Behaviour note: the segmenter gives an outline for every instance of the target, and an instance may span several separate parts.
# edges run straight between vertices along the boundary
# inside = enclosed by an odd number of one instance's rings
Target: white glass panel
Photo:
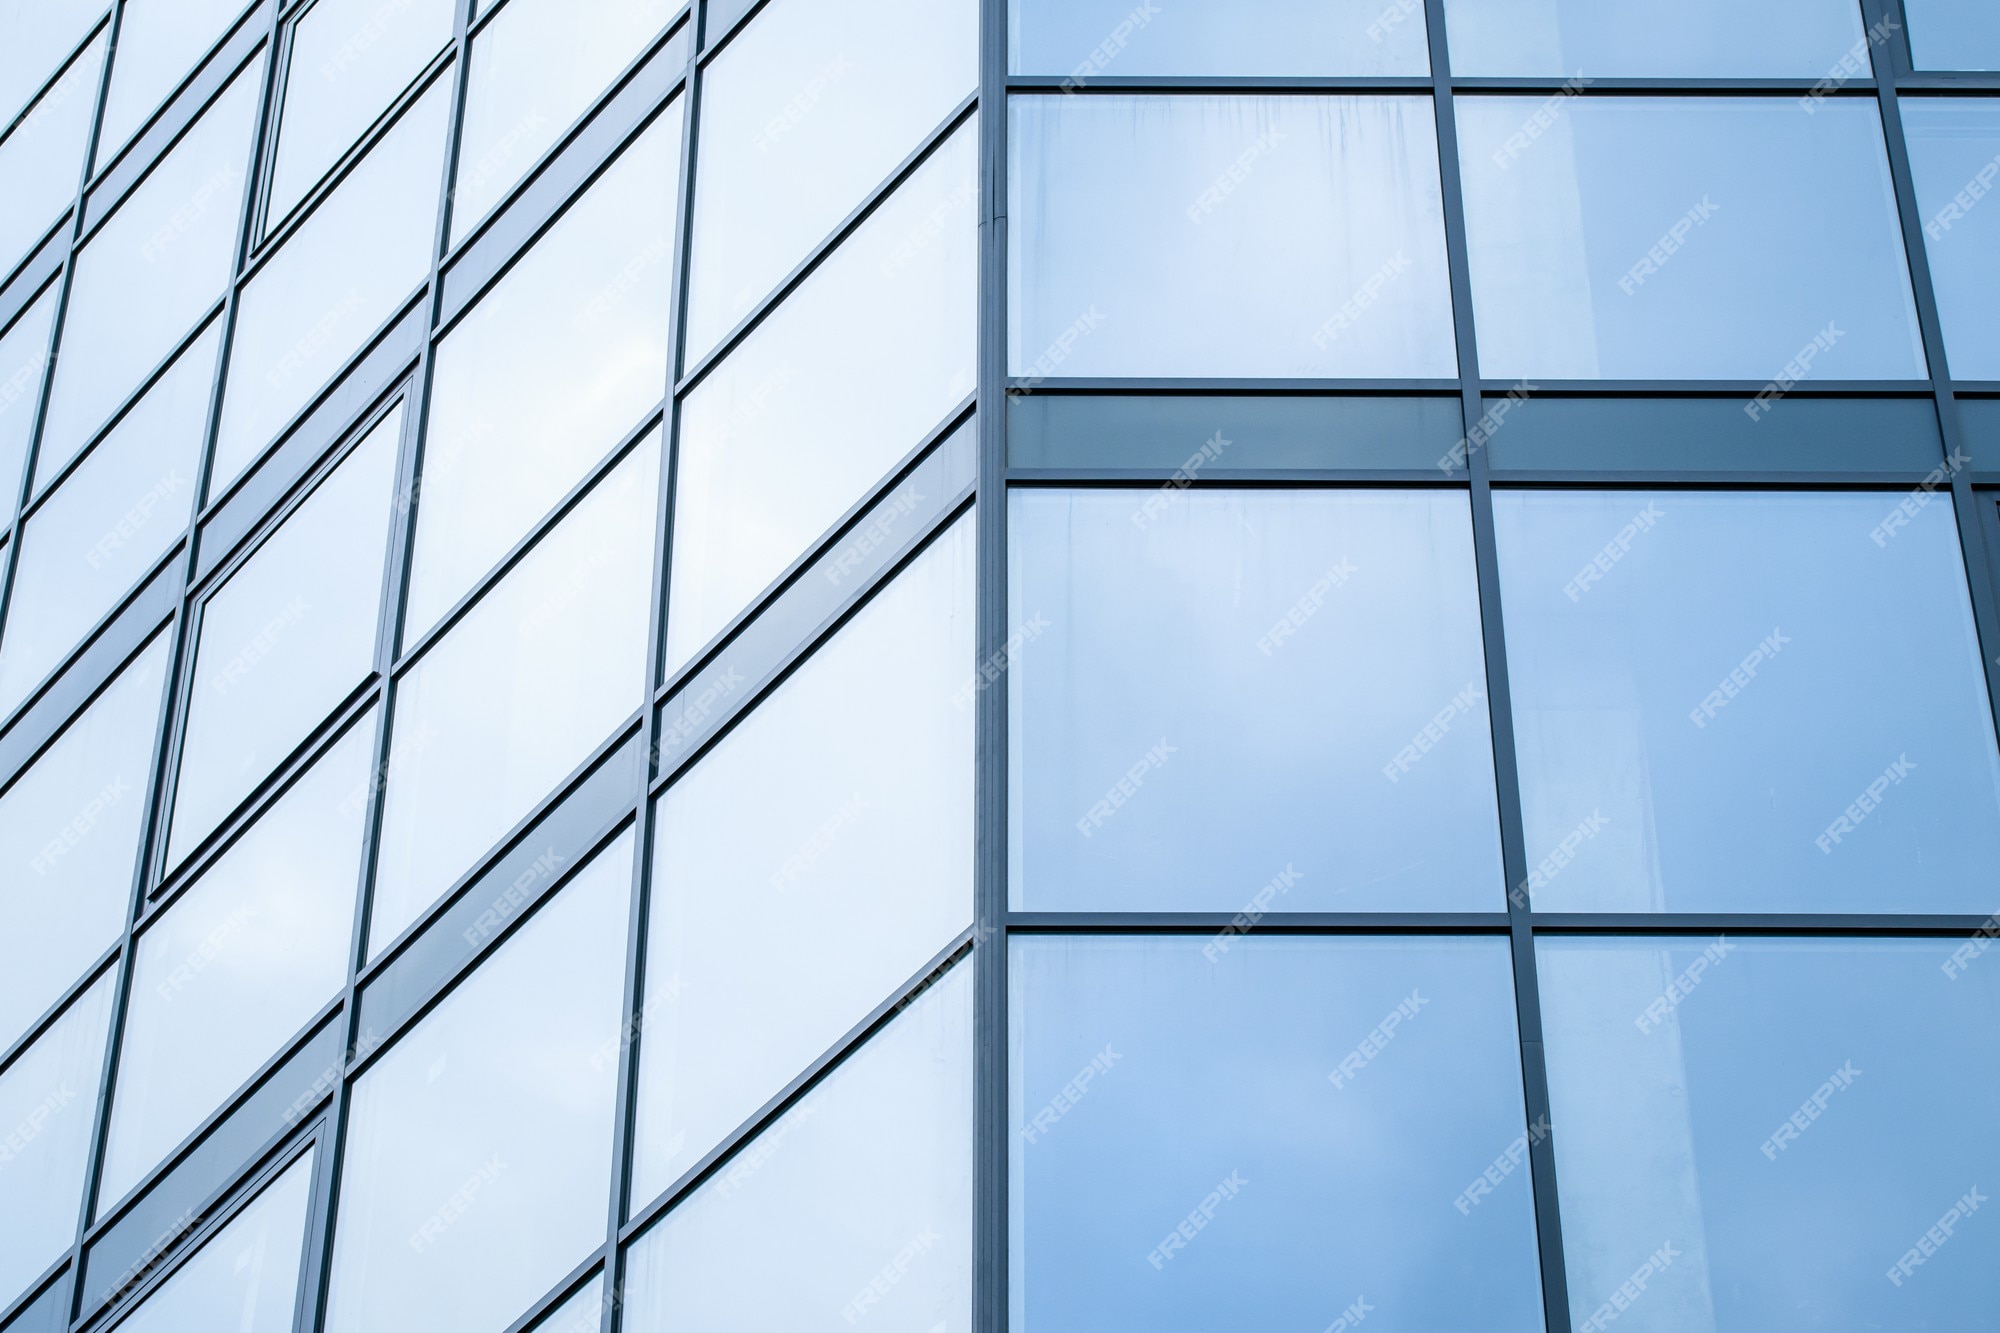
[[[1283,77],[1429,75],[1426,19],[1422,0],[1184,0],[1166,5],[1119,0],[1016,0],[1011,6],[1011,68],[1018,73],[1066,76],[1073,86],[1087,86],[1101,78],[1145,76]]]
[[[1853,73],[1840,67],[1851,52],[1861,59],[1861,78],[1869,77],[1861,13],[1857,0],[1677,0],[1670,12],[1653,0],[1445,0],[1452,70],[1458,77],[1572,77],[1580,71],[1590,77],[1771,78],[1817,79]]]
[[[38,405],[58,287],[53,282],[0,338],[0,512],[12,522],[35,411]]]
[[[186,77],[245,9],[245,0],[126,0],[121,19],[98,156],[100,162],[108,162]]]
[[[0,43],[0,123],[9,123],[84,39],[88,31],[105,15],[107,0],[0,0],[0,30],[8,33],[8,40]]]
[[[0,143],[0,196],[7,204],[0,212],[0,275],[11,268],[74,200],[80,179],[100,76],[105,40],[101,33]]]

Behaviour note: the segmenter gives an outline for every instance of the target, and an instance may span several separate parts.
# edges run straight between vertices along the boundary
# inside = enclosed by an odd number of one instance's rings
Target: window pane
[[[1669,18],[1650,0],[1445,0],[1451,62],[1455,76],[1571,76],[1580,71],[1591,77],[1826,78],[1858,44],[1863,61],[1867,45],[1856,0],[1760,0],[1747,6],[1726,0],[1679,0]]]
[[[660,447],[657,435],[621,463],[400,680],[393,732],[389,784],[369,934],[371,954],[379,952],[642,705]]]
[[[1657,492],[1499,492],[1494,496],[1531,890],[1538,910],[1586,912],[1990,912],[1990,868],[2000,856],[2000,764],[1950,501],[1905,512],[1902,494]]]
[[[675,12],[674,0],[515,0],[472,42],[464,124],[451,225],[454,243],[472,229],[639,54]],[[678,108],[672,121],[673,155],[678,158],[680,131]]]
[[[12,522],[35,411],[38,405],[58,287],[53,282],[0,338],[0,512]]]
[[[271,224],[282,220],[453,37],[452,0],[407,0],[385,7],[376,0],[319,0],[297,23],[289,58],[278,144],[267,215]],[[441,171],[441,156],[431,161]]]
[[[977,124],[969,122],[687,398],[681,425],[667,656],[669,672],[687,661],[965,399],[975,380]],[[865,349],[867,372],[857,373],[856,350]]]
[[[1103,1329],[1323,1328],[1365,1303],[1404,1329],[1462,1328],[1473,1309],[1477,1328],[1523,1333],[1544,1328],[1528,1172],[1461,1208],[1469,1186],[1525,1136],[1519,1053],[1506,942],[1248,937],[1208,959],[1201,938],[1029,938],[1017,939],[1011,955],[1012,1328],[1033,1333]]]
[[[964,1333],[971,1327],[972,1209],[972,964],[963,961],[868,1041],[635,1245],[628,1258],[625,1327],[631,1333],[836,1330],[862,1325]]]
[[[1910,34],[1915,67],[1920,70],[2000,70],[2000,12],[1984,0],[1912,0],[1908,6]]]
[[[243,1333],[290,1333],[298,1300],[299,1272],[312,1193],[315,1152],[309,1152],[287,1170],[149,1297],[131,1318],[117,1326],[117,1333],[178,1333],[197,1328]]]
[[[1953,375],[1960,380],[2000,380],[2000,330],[1992,315],[2000,299],[2000,209],[1976,206],[2000,183],[2000,105],[1985,99],[1932,99],[1911,97],[1901,103],[1916,190],[1925,225],[1927,252]]]
[[[0,971],[0,1051],[12,1045],[120,937],[129,909],[169,648],[162,637],[143,652],[0,799],[0,861],[8,871],[0,880],[0,914],[12,939],[33,941],[33,947],[9,950],[8,965]]]
[[[511,270],[442,344],[436,358],[405,639],[427,630],[659,403],[667,388],[666,351],[676,165],[681,148],[679,99]]]
[[[326,1324],[329,1333],[371,1333],[388,1327],[485,1333],[505,1327],[603,1242],[610,1177],[618,1062],[599,1053],[618,1042],[633,845],[629,831],[612,844],[358,1081],[354,1087]]]
[[[1434,117],[1428,97],[1285,96],[1019,96],[1011,102],[1009,370],[1014,376],[1449,377],[1456,372]]]
[[[808,0],[774,0],[705,68],[698,185],[696,189],[686,335],[687,365],[703,357],[892,172],[977,84],[977,6],[969,0],[855,0],[837,7]]]
[[[0,0],[0,28],[9,33],[9,41],[0,44],[0,123],[10,123],[105,15],[107,0]]]
[[[1825,379],[1922,378],[1926,371],[1877,108],[1866,99],[1828,99],[1805,115],[1795,99],[1582,97],[1460,97],[1457,110],[1482,375],[1492,378],[1768,380],[1776,377]],[[1813,199],[1812,226],[1800,226],[1800,199]]]
[[[1021,910],[1236,912],[1274,883],[1261,911],[1502,911],[1499,832],[1469,507],[1462,491],[1065,491],[1030,489],[1011,493],[1010,698],[1012,897]]]
[[[1644,1295],[1616,1314],[1620,1333],[1715,1333],[1787,1328],[1999,1328],[1991,1298],[2000,1234],[1978,1216],[1934,1248],[1939,1220],[2000,1168],[1991,1127],[2000,1108],[2000,1073],[1987,1055],[2000,1002],[2000,972],[1989,963],[1943,982],[1957,941],[1542,939],[1538,957],[1572,1318],[1580,1329],[1667,1243],[1674,1257],[1648,1274]]]
[[[36,468],[37,481],[46,483],[221,295],[230,277],[245,170],[257,108],[260,72],[254,63],[235,79],[182,141],[112,215],[78,255]]]
[[[535,1333],[599,1333],[604,1310],[603,1277],[601,1273],[591,1279],[574,1295],[535,1326]]]
[[[24,526],[20,561],[8,607],[4,643],[0,648],[0,714],[11,712],[184,534],[191,509],[219,342],[219,320],[190,346]]]
[[[105,42],[101,33],[0,143],[0,196],[9,201],[0,214],[0,274],[8,271],[72,203],[77,192],[93,116]]]
[[[99,1199],[108,1204],[117,1201],[338,994],[346,978],[375,728],[372,710],[140,936]]]
[[[1130,0],[1015,0],[1010,9],[1012,68],[1017,73],[1068,76],[1083,86],[1102,76],[1361,76],[1429,73],[1426,27],[1421,0],[1205,0],[1165,8],[1155,5],[1134,6]]]
[[[243,292],[232,347],[210,491],[218,495],[428,277],[436,221],[435,202],[441,173],[450,100],[448,79],[437,82],[294,234]]]
[[[0,1304],[9,1304],[75,1240],[114,990],[115,970],[109,970],[0,1076],[0,1124],[9,1127],[0,1148]]]
[[[125,0],[97,159],[106,163],[152,115],[163,100],[178,87],[245,9],[244,0]]]
[[[634,1188],[635,1202],[654,1198],[934,957],[972,919],[972,716],[949,701],[973,661],[973,521],[958,522],[668,791],[659,803]]]
[[[173,864],[201,843],[261,780],[367,677],[373,667],[402,410],[390,414],[206,603],[201,618],[168,858]]]

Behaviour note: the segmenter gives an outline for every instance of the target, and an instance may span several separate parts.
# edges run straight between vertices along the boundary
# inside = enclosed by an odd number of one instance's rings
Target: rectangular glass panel
[[[1429,75],[1428,46],[1422,0],[1198,0],[1167,6],[1123,0],[1015,0],[1010,7],[1011,69],[1017,73],[1066,76],[1078,87],[1102,77],[1155,76],[1320,76]]]
[[[1504,911],[1496,792],[1469,507],[1463,491],[1034,490],[1010,494],[1009,680],[1011,896],[1018,910],[1237,912],[1262,895],[1259,911]],[[968,709],[975,691],[968,677],[959,700]]]
[[[855,0],[836,6],[809,0],[772,0],[705,70],[686,326],[686,364],[700,360],[905,159],[977,84],[977,5],[970,0]]]
[[[2000,11],[1987,0],[1911,0],[1907,6],[1914,65],[1919,70],[1962,71],[2000,71]]]
[[[1459,98],[1457,107],[1470,265],[1483,376],[1508,379],[1917,379],[1927,373],[1878,112],[1872,99],[1826,99],[1807,113],[1794,98],[1557,96]],[[1801,225],[1800,199],[1812,199],[1811,226]]]
[[[534,1327],[536,1333],[599,1333],[604,1312],[603,1277],[601,1273],[593,1278]]]
[[[0,141],[0,197],[8,201],[0,213],[0,274],[6,274],[74,201],[84,163],[106,40],[101,33]]]
[[[108,0],[0,0],[0,29],[8,33],[9,40],[0,44],[0,123],[11,123],[105,14]]]
[[[1901,109],[1919,207],[1923,217],[1927,254],[1952,374],[1960,380],[2000,380],[2000,323],[1993,314],[2000,306],[2000,205],[1979,205],[2000,187],[2000,103],[1988,98],[1905,98]]]
[[[1855,47],[1865,63],[1867,46],[1857,0],[1757,0],[1749,5],[1725,0],[1677,0],[1669,12],[1653,0],[1445,0],[1452,72],[1458,77],[1604,77],[1817,79],[1841,72],[1838,67]]]
[[[1026,378],[1114,376],[1247,377],[1451,377],[1456,363],[1434,118],[1429,98],[1406,96],[1016,96],[1010,106],[1009,374]]]
[[[1613,1326],[1623,1333],[1758,1333],[1775,1328],[1990,1329],[1998,1326],[1991,1298],[2000,1237],[1982,1205],[1968,1217],[1957,1206],[2000,1172],[1992,1124],[2000,1109],[2000,1067],[1985,1057],[2000,1010],[2000,970],[1992,962],[1953,972],[1955,940],[1787,940],[1696,937],[1688,940],[1541,939],[1538,958],[1571,1312],[1576,1328]],[[1649,1270],[1643,1296],[1631,1299],[1628,1283],[1667,1245],[1673,1256]]]
[[[99,162],[109,162],[233,25],[246,8],[245,0],[124,0],[98,152]]]
[[[10,524],[14,516],[35,412],[38,407],[58,287],[53,281],[0,337],[0,511]]]
[[[1494,499],[1531,893],[1537,910],[1582,912],[1990,912],[1992,866],[2000,862],[2000,762],[1951,503],[1888,493],[1558,492],[1498,491]]]
[[[687,397],[681,422],[666,663],[669,673],[687,661],[950,414],[973,389],[975,374],[977,121],[964,125]],[[853,361],[856,349],[867,349],[865,372]]]
[[[1011,1324],[1024,1333],[1100,1330],[1324,1329],[1342,1318],[1388,1329],[1474,1328],[1519,1333],[1544,1330],[1532,1198],[1525,1168],[1470,1207],[1453,1206],[1527,1131],[1508,951],[1504,940],[1247,938],[1217,956],[1200,937],[1017,938],[1010,954]]]

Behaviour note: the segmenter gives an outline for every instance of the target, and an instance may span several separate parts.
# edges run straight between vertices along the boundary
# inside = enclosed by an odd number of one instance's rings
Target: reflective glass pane
[[[406,639],[424,633],[660,402],[667,388],[666,352],[676,166],[681,140],[679,99],[508,273],[439,347],[434,375],[406,624]]]
[[[448,78],[438,81],[288,240],[245,290],[239,306],[210,489],[218,495],[427,278],[436,223],[436,206],[450,105]]]
[[[2000,1067],[1987,1057],[2000,1004],[2000,969],[1990,962],[1953,970],[1955,940],[1810,941],[1721,938],[1677,940],[1542,939],[1537,950],[1572,1320],[1578,1329],[1614,1326],[1622,1333],[1756,1333],[1776,1329],[2000,1329],[1991,1294],[2000,1230],[1960,1205],[2000,1172],[2000,1153],[1990,1129],[2000,1109]],[[1644,1275],[1643,1294],[1633,1298],[1629,1283]]]
[[[677,7],[673,0],[516,0],[472,41],[463,135],[459,156],[451,227],[454,241],[468,233],[662,29]],[[672,133],[678,157],[679,114],[676,110]]]
[[[690,658],[964,400],[975,380],[977,122],[964,126],[686,399],[681,422],[667,655],[669,672]],[[868,373],[857,373],[856,349],[866,349]]]
[[[2000,206],[1978,207],[2000,184],[2000,104],[1987,99],[1937,99],[1911,97],[1900,103],[1926,239],[1926,248],[1952,372],[1960,380],[2000,380],[2000,324],[1993,317],[2000,300]]]
[[[230,1333],[290,1333],[299,1296],[299,1275],[312,1193],[315,1153],[309,1151],[259,1194],[257,1198],[146,1299],[133,1316],[116,1326],[118,1333],[181,1333],[198,1328]]]
[[[1580,72],[1590,77],[1817,78],[1841,74],[1840,64],[1853,51],[1859,77],[1869,78],[1868,45],[1856,0],[1758,0],[1752,5],[1723,0],[1678,0],[1669,13],[1652,0],[1445,0],[1451,62],[1454,76],[1570,77]]]
[[[973,522],[959,522],[665,793],[659,803],[634,1188],[637,1201],[656,1196],[930,961],[972,919],[972,718],[950,702],[973,657]]]
[[[0,512],[12,522],[35,413],[39,399],[58,287],[53,282],[0,338]]]
[[[0,1050],[12,1045],[120,937],[129,909],[168,651],[164,637],[142,652],[0,799],[0,918],[8,922],[8,937],[33,946],[10,948],[0,975]]]
[[[1257,911],[1491,911],[1503,909],[1498,818],[1469,506],[1462,491],[1025,490],[1010,495],[1010,860],[1013,902],[1023,910],[1235,912],[1261,897]]]
[[[106,163],[184,80],[245,9],[245,0],[125,0],[100,139],[98,159]]]
[[[37,464],[36,478],[43,483],[55,474],[222,294],[230,276],[245,172],[257,108],[260,72],[254,63],[235,79],[195,126],[111,216],[77,256]]]
[[[10,38],[0,45],[0,123],[11,123],[105,14],[108,0],[0,0],[0,27]]]
[[[454,7],[450,0],[406,0],[385,6],[377,0],[319,0],[297,23],[290,52],[267,217],[274,224],[290,211],[452,38]],[[433,164],[441,171],[441,156]]]
[[[702,358],[892,172],[977,84],[977,6],[970,0],[854,0],[838,6],[807,0],[773,0],[706,66],[700,127],[700,174],[695,194],[686,332],[688,364]]]
[[[346,980],[375,728],[371,710],[140,936],[99,1198],[108,1205],[124,1195],[338,993]]]
[[[106,41],[101,33],[29,110],[24,118],[0,143],[0,197],[8,201],[0,215],[0,274],[8,271],[74,201],[83,167]]]
[[[1496,492],[1495,509],[1531,890],[1537,909],[1580,912],[1990,912],[1992,866],[2000,861],[2000,763],[1949,494],[1821,493],[1621,492]]]
[[[715,1333],[883,1328],[967,1333],[971,1326],[972,1208],[972,964],[962,961],[839,1066],[633,1247],[627,1262],[625,1328],[631,1333],[658,1333],[697,1328]]]
[[[326,1323],[327,1333],[372,1333],[389,1327],[479,1333],[505,1328],[603,1241],[610,1178],[618,1061],[601,1053],[618,1048],[633,843],[629,832],[615,841],[356,1083],[353,1092]]]
[[[152,567],[185,532],[191,508],[219,343],[219,320],[185,351],[26,523],[0,651],[0,714],[11,712]]]
[[[1199,0],[1170,7],[1124,0],[1017,0],[1010,6],[1012,70],[1019,73],[1066,76],[1082,87],[1103,76],[1356,76],[1430,73],[1423,0]]]
[[[1907,6],[1914,63],[1918,70],[2000,71],[2000,12],[1986,0],[1911,0]]]
[[[381,950],[613,733],[642,703],[660,448],[657,435],[622,462],[401,679],[398,690],[387,795],[369,934],[371,954]]]
[[[1220,953],[1200,938],[1018,938],[1010,962],[1012,1328],[1030,1333],[1142,1327],[1150,1330],[1340,1328],[1339,1320],[1403,1330],[1473,1327],[1519,1333],[1544,1329],[1528,1171],[1513,1169],[1527,1128],[1506,941],[1249,937]],[[1467,1195],[1495,1165],[1514,1175],[1477,1199]]]
[[[206,603],[202,611],[169,846],[170,863],[194,849],[371,671],[376,650],[378,612],[388,545],[392,494],[402,411],[394,409]]]
[[[554,1310],[541,1322],[535,1325],[535,1333],[599,1333],[604,1310],[603,1279],[601,1274],[589,1280],[575,1295]]]
[[[74,1242],[115,985],[115,969],[108,971],[0,1075],[0,1257],[0,1307],[9,1304]]]
[[[1460,97],[1457,108],[1469,251],[1482,374],[1492,379],[1920,379],[1926,370],[1878,112],[1867,99],[1826,99],[1805,112],[1794,98],[1558,96],[1552,97]],[[1812,225],[1800,225],[1800,200],[1812,199]]]
[[[1009,371],[1013,376],[1366,377],[1450,377],[1456,370],[1434,118],[1427,96],[1020,96],[1011,101]]]

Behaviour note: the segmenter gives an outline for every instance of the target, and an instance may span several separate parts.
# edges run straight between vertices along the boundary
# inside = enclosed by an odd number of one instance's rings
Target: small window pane
[[[132,1317],[116,1326],[117,1333],[183,1333],[194,1328],[232,1333],[288,1333],[292,1329],[311,1198],[316,1152],[310,1151],[290,1167],[150,1296]]]
[[[63,326],[62,342],[36,464],[38,483],[47,483],[221,295],[231,275],[243,184],[257,109],[259,70],[255,63],[241,72],[195,126],[112,215],[78,255]]]
[[[629,831],[614,842],[356,1083],[353,1092],[326,1323],[327,1333],[371,1333],[390,1328],[479,1333],[505,1328],[602,1243],[610,1183],[618,1062],[599,1054],[619,1037],[633,841]]]
[[[173,864],[200,844],[262,779],[367,677],[373,665],[402,411],[398,407],[213,595],[202,611],[168,858]]]
[[[1453,1207],[1497,1160],[1505,1164],[1526,1133],[1509,955],[1504,940],[1286,939],[1250,936],[1216,955],[1201,938],[1019,938],[1011,952],[1011,1328],[1033,1333],[1104,1330],[1322,1329],[1363,1303],[1384,1312],[1386,1329],[1464,1328],[1524,1333],[1544,1329],[1529,1174],[1521,1168],[1473,1206]]]
[[[603,1277],[600,1273],[534,1327],[536,1333],[599,1333],[605,1306],[603,1291]]]
[[[1490,378],[1769,380],[1775,378],[1914,379],[1927,374],[1878,113],[1870,99],[1827,99],[1807,114],[1793,98],[1658,97],[1460,97],[1458,119],[1481,373]],[[1813,199],[1812,226],[1800,226],[1800,199]]]
[[[1010,688],[1012,895],[1021,910],[1236,912],[1274,883],[1260,911],[1500,911],[1503,875],[1469,507],[1463,492],[1028,490],[1011,494]]]
[[[400,680],[388,771],[390,776],[369,934],[371,955],[379,952],[631,716],[643,701],[660,446],[657,434],[622,462]]]
[[[218,495],[361,346],[427,279],[436,223],[435,207],[450,109],[449,80],[439,80],[317,209],[245,289],[239,306],[210,489]]]
[[[9,41],[0,44],[0,123],[11,123],[105,14],[108,0],[0,0],[0,28],[9,34]]]
[[[0,644],[0,714],[10,713],[185,533],[192,506],[219,342],[219,320],[186,350],[24,525],[20,561],[7,611],[4,644]]]
[[[675,0],[516,0],[472,41],[464,123],[451,225],[454,243],[473,228],[641,52],[675,12]],[[676,110],[672,132],[678,157],[679,114]]]
[[[1445,0],[1452,72],[1459,77],[1570,77],[1580,71],[1590,77],[1817,78],[1840,74],[1839,64],[1853,51],[1865,62],[1867,46],[1857,0],[1758,0],[1752,5],[1723,0],[1678,0],[1669,17],[1654,0]]]
[[[1356,377],[1451,377],[1455,354],[1434,121],[1425,96],[1020,96],[1011,101],[1009,371],[1013,376]]]
[[[122,13],[98,154],[99,162],[107,162],[175,90],[246,9],[244,0],[126,0]]]
[[[973,658],[973,522],[965,518],[885,590],[660,798],[635,1168],[635,1201],[655,1197],[935,956],[972,919],[972,716],[949,701]]]
[[[1772,1329],[1994,1329],[1993,1277],[2000,1237],[1983,1207],[1967,1220],[1954,1211],[1968,1191],[2000,1176],[2000,1151],[1991,1130],[2000,1109],[2000,1069],[1990,1057],[2000,1004],[2000,971],[1992,961],[1953,971],[1955,940],[1829,941],[1711,938],[1671,941],[1543,938],[1537,950],[1572,1320],[1631,1333],[1744,1333]],[[1666,1243],[1674,1256],[1648,1273],[1643,1296],[1618,1309],[1610,1302]]]
[[[695,194],[686,335],[688,365],[703,357],[864,200],[977,85],[977,6],[970,0],[856,0],[837,6],[806,0],[773,0],[707,67],[704,75],[699,178]]]
[[[267,218],[274,224],[283,219],[452,38],[453,8],[452,0],[406,0],[386,7],[377,0],[319,0],[297,23],[289,57]]]
[[[2000,104],[1988,99],[1935,99],[1911,97],[1901,103],[1913,174],[1924,225],[1927,252],[1953,375],[1960,380],[2000,380],[2000,325],[1993,313],[2000,305],[2000,206],[1978,207],[1986,197],[2000,187]]]
[[[0,914],[12,939],[34,943],[10,950],[6,968],[0,968],[0,1051],[12,1045],[120,936],[129,912],[141,826],[144,821],[168,649],[163,637],[144,650],[0,799],[0,860],[7,872],[0,880]]]
[[[140,936],[99,1198],[107,1205],[118,1200],[338,994],[346,978],[375,730],[372,710]]]
[[[2000,11],[1987,0],[1910,0],[1908,10],[1914,65],[1919,70],[1963,71],[2000,71]]]
[[[966,1333],[971,1327],[973,1236],[972,964],[963,961],[854,1053],[634,1246],[628,1258],[625,1326],[629,1333],[762,1333],[766,1330],[833,1330],[856,1326]]]
[[[658,404],[666,391],[673,206],[682,103],[678,100],[508,273],[438,348],[405,631],[406,641],[426,631]]]
[[[0,1308],[12,1303],[75,1239],[114,991],[116,969],[110,969],[72,1004],[70,1008],[0,1075],[0,1125],[8,1126],[0,1155]]]
[[[1426,23],[1421,0],[1199,0],[1167,7],[1121,0],[1015,0],[1010,9],[1012,68],[1017,73],[1066,76],[1085,87],[1097,78],[1140,76],[1361,76],[1429,73]]]
[[[975,376],[977,124],[962,128],[686,399],[681,423],[667,656],[669,673],[688,660],[971,394]],[[872,371],[858,374],[853,350],[863,348]]]
[[[1884,493],[1512,492],[1494,495],[1532,900],[1539,910],[1582,912],[1991,912],[1991,868],[2000,861],[2000,762],[1951,503]]]
[[[0,512],[12,523],[34,416],[39,400],[58,285],[52,283],[5,333],[0,335]]]
[[[0,274],[6,274],[74,201],[80,181],[101,71],[105,38],[100,34],[0,142],[0,197],[8,201],[0,215]]]

